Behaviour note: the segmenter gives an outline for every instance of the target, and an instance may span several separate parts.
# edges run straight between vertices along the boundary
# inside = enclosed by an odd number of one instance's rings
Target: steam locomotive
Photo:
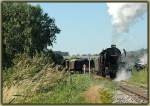
[[[107,75],[109,75],[112,79],[116,77],[116,74],[120,67],[121,67],[125,66],[125,62],[122,61],[122,56],[121,52],[117,47],[116,49],[116,45],[111,45],[111,47],[104,50],[99,54],[98,58],[94,59],[91,59],[90,62],[90,68],[94,68],[94,69],[97,73],[97,74],[102,76],[105,77]],[[88,70],[89,66],[89,60],[87,59],[75,59],[73,60],[66,60],[65,63],[66,68],[71,71],[78,71],[79,73],[83,73],[83,65],[86,65],[86,70]],[[124,51],[125,55],[126,55],[125,49]]]
[[[116,76],[116,74],[119,69],[119,67],[121,63],[121,52],[117,47],[116,49],[116,45],[111,45],[111,48],[108,48],[102,51],[99,56],[99,63],[100,67],[99,65],[100,68],[98,74],[102,75],[104,78],[107,74],[108,76],[109,74],[110,78],[115,78]]]

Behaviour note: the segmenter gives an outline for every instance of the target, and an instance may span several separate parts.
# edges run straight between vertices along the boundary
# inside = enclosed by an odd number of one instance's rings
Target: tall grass
[[[106,104],[110,103],[109,104],[113,102],[113,92],[109,89],[110,90],[106,89],[104,89],[104,88],[99,91],[100,98],[100,102],[103,103],[108,103]]]
[[[47,92],[46,93],[42,92],[35,93],[32,97],[24,99],[25,98],[18,98],[18,103],[37,104],[64,104],[68,103],[66,104],[79,103],[86,103],[86,101],[82,95],[80,94],[83,92],[90,86],[91,82],[91,81],[88,75],[72,75],[69,77],[64,81],[60,81],[57,85]]]
[[[9,98],[13,98],[13,95],[21,95],[14,98],[16,98],[12,104],[18,104],[16,103],[23,104],[46,104],[44,103],[51,104],[72,103],[86,103],[84,97],[82,97],[81,93],[85,91],[90,85],[91,84],[91,80],[89,76],[87,75],[81,75],[77,74],[71,75],[65,70],[62,68],[58,69],[52,62],[45,62],[47,61],[45,57],[41,55],[37,54],[32,58],[28,57],[26,54],[22,54],[17,56],[16,57],[13,61],[14,62],[14,66],[9,68],[5,70],[3,70],[3,89],[8,91],[3,93],[3,97],[7,101],[3,101],[3,103],[7,103],[11,100],[7,100],[8,96],[6,94],[11,90],[12,90]],[[13,89],[11,88],[15,88],[15,90]]]
[[[42,55],[38,54],[33,57],[34,58],[29,58],[26,54],[23,54],[16,56],[17,57],[13,60],[14,66],[2,71],[4,72],[2,73],[3,77],[3,89],[8,89],[8,92],[4,92],[2,97],[6,99],[6,101],[3,101],[3,103],[7,103],[11,100],[8,100],[7,101],[8,96],[4,94],[7,94],[9,91],[9,89],[14,90],[10,88],[15,88],[15,89],[11,95],[10,93],[11,98],[14,94],[17,95],[21,95],[14,98],[16,98],[12,104],[64,104],[74,104],[85,103],[89,103],[85,98],[83,94],[90,87],[96,85],[102,85],[104,89],[103,89],[100,93],[102,103],[109,103],[112,101],[112,97],[113,93],[115,90],[115,85],[112,81],[103,79],[99,80],[94,79],[87,74],[76,74],[70,75],[70,73],[64,69],[63,68],[57,69],[56,67],[51,60],[47,60],[45,59],[47,58]]]
[[[20,81],[26,79],[30,79],[44,68],[47,66],[49,66],[52,64],[48,62],[45,62],[44,56],[43,56],[39,54],[37,54],[32,58],[28,57],[24,52],[24,54],[20,54],[16,55],[16,58],[14,58],[13,63],[14,65],[11,67],[7,69],[3,70],[2,77],[3,75],[3,79],[2,79],[4,83],[3,83],[4,85],[2,86],[9,86],[9,87],[14,84],[16,84]]]
[[[147,86],[148,84],[147,80],[148,82],[148,74],[147,67],[139,71],[136,71],[135,68],[132,72],[132,75],[130,79],[129,78],[129,82],[131,82],[136,83],[140,85]]]

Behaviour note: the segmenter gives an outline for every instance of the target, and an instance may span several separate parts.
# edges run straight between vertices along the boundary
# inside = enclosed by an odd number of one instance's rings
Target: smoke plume
[[[136,23],[140,17],[142,17],[146,11],[147,7],[146,3],[107,3],[108,8],[108,12],[112,17],[112,23],[114,27],[115,32],[117,33],[128,32],[129,30],[129,28],[131,25]]]

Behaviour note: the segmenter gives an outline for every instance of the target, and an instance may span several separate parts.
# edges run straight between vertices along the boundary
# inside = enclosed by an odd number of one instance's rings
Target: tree
[[[8,66],[11,64],[11,60],[14,58],[15,54],[20,53],[26,52],[27,53],[32,57],[36,52],[40,52],[44,50],[43,49],[47,47],[47,45],[52,46],[56,39],[56,34],[60,32],[60,30],[55,24],[55,20],[49,17],[47,13],[43,13],[42,8],[41,10],[40,6],[33,6],[29,4],[20,2],[22,3],[9,2],[5,1],[3,2],[2,3],[2,44],[3,42],[2,49],[3,58],[2,60],[3,66]]]

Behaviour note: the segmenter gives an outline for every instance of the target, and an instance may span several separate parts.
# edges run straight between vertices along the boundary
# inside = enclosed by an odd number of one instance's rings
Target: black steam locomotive
[[[100,68],[98,72],[98,74],[103,76],[104,77],[107,75],[111,76],[109,77],[111,78],[115,78],[116,76],[116,74],[119,68],[119,66],[121,63],[121,52],[117,47],[116,49],[116,45],[111,45],[111,48],[108,48],[102,51],[99,56],[99,63],[100,67],[99,65]]]

